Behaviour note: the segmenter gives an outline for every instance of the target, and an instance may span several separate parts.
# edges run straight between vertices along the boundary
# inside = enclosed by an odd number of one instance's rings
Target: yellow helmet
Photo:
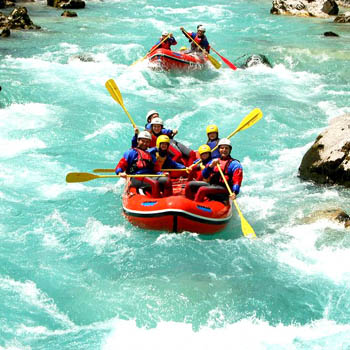
[[[180,51],[184,51],[188,49],[186,48],[188,47],[184,46],[180,48]]]
[[[208,125],[206,129],[207,136],[209,133],[215,132],[218,133],[218,128],[217,126],[213,124],[214,125]]]
[[[211,148],[206,144],[202,145],[198,148],[198,151],[200,155],[207,152],[211,152]]]
[[[159,148],[161,142],[162,143],[166,143],[170,144],[170,138],[166,135],[160,135],[157,139],[156,143],[156,147]]]

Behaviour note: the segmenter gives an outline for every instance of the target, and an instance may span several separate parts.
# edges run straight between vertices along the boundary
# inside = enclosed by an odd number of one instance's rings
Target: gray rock
[[[330,32],[326,32],[325,31],[324,36],[331,37],[339,37],[339,35],[333,32],[329,31]]]
[[[72,11],[65,10],[61,15],[61,16],[66,17],[76,17],[78,16],[76,12]]]
[[[302,220],[302,222],[306,224],[310,224],[316,222],[320,220],[325,219],[333,221],[344,224],[346,228],[350,227],[350,217],[346,212],[341,209],[337,208],[331,208],[329,209],[317,210],[313,212]]]
[[[271,14],[284,15],[289,15],[309,17],[316,17],[327,18],[331,15],[335,15],[338,14],[339,10],[337,3],[333,0],[273,0],[272,5],[270,12]]]
[[[350,187],[350,113],[333,119],[332,120],[328,128],[317,137],[315,142],[303,157],[299,170],[299,175],[302,179],[311,180],[319,184],[336,184]]]

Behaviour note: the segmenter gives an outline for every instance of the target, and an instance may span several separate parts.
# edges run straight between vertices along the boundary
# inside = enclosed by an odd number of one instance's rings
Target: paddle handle
[[[107,169],[97,168],[99,169],[94,169],[93,172],[96,173],[111,173],[115,172],[115,169]],[[182,169],[161,169],[161,171],[168,171],[166,172],[175,171],[185,171],[188,169],[184,168]]]

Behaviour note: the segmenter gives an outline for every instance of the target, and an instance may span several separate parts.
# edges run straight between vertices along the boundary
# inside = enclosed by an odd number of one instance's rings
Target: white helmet
[[[232,146],[230,140],[226,138],[223,138],[219,140],[218,145],[217,143],[218,149],[221,145],[225,145],[229,146],[232,150]]]
[[[150,116],[152,116],[154,114],[158,114],[159,116],[159,113],[155,110],[151,110],[147,113],[146,118],[147,122],[150,122],[148,120]]]
[[[197,30],[205,32],[206,30],[206,28],[202,25],[200,25]]]
[[[152,139],[151,134],[147,131],[141,131],[138,135],[137,139],[146,139],[150,140]]]
[[[163,120],[161,118],[157,117],[155,118],[153,118],[151,122],[151,125],[162,125],[163,127]]]
[[[162,34],[162,36],[166,36],[170,34],[166,31],[163,31]]]

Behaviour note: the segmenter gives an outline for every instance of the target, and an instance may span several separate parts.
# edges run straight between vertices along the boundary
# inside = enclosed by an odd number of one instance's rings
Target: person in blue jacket
[[[225,177],[225,178],[233,193],[230,197],[233,201],[239,193],[241,185],[243,178],[243,169],[239,161],[235,159],[233,159],[230,155],[232,148],[230,140],[223,137],[218,143],[220,155],[220,158],[214,159],[207,164],[202,173],[204,180],[208,181],[212,185],[216,185],[227,188],[218,169],[219,165]]]
[[[187,38],[188,38],[186,34],[190,35],[193,40],[203,49],[208,53],[210,53],[210,46],[206,36],[205,37],[206,28],[202,25],[198,25],[197,28],[197,32],[186,32],[185,31],[183,27],[180,27],[180,29]],[[191,42],[191,52],[202,52],[198,47],[193,41],[189,39],[189,42]]]
[[[149,147],[152,137],[148,131],[143,131],[138,134],[136,147],[132,148],[125,152],[123,156],[118,163],[115,169],[115,173],[121,177],[126,178],[128,174],[157,174],[161,175],[160,169],[156,165],[157,160],[154,154],[147,151]],[[161,191],[163,196],[168,196],[172,195],[172,184],[169,177],[137,177],[131,179],[131,184],[138,189],[142,188],[147,189],[151,188],[152,197],[161,197]]]
[[[213,149],[217,146],[219,141],[220,141],[219,137],[219,133],[217,125],[212,124],[207,126],[206,131],[208,139],[207,143],[206,144],[212,149]],[[211,154],[212,158],[218,158],[220,157],[220,153],[218,148],[216,148]]]
[[[169,153],[170,138],[166,135],[160,135],[157,139],[156,143],[156,147],[149,149],[149,153],[154,157],[156,158],[155,168],[160,171],[162,169],[185,169],[186,167],[182,164],[177,162],[172,159]]]

